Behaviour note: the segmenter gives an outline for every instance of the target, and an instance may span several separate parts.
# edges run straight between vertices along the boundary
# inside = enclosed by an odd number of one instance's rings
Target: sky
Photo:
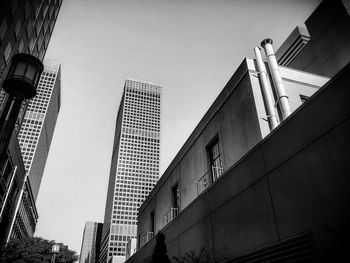
[[[322,0],[64,0],[45,57],[49,59],[55,59],[61,62],[61,106],[37,202],[39,217],[35,235],[63,243],[79,253],[85,221],[103,222],[116,117],[123,91],[124,82],[127,77],[153,82],[162,85],[161,110],[161,175],[168,166],[205,113],[245,57],[254,57],[253,48],[266,38],[272,38],[276,50],[297,25],[301,25]]]

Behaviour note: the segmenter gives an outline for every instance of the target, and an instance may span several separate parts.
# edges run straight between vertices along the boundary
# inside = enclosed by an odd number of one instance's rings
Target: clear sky
[[[39,218],[36,235],[68,244],[70,248],[80,253],[81,240],[85,221],[103,221],[116,116],[126,77],[155,82],[162,85],[161,134],[161,173],[165,170],[194,128],[236,69],[246,56],[253,57],[253,49],[266,37],[272,38],[276,49],[296,26],[302,24],[320,2],[319,0],[118,0],[64,0],[50,43],[45,57],[59,60],[62,64],[62,103],[37,203]]]

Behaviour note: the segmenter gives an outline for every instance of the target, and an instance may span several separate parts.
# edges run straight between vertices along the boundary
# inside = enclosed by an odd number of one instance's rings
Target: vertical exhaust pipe
[[[271,88],[268,81],[266,68],[261,55],[260,48],[255,46],[254,50],[256,57],[258,72],[259,79],[261,83],[263,94],[265,101],[267,109],[268,117],[268,119],[271,129],[272,130],[278,126],[278,122],[274,106],[274,102],[273,97],[271,92]]]
[[[266,53],[268,61],[269,67],[271,73],[279,104],[280,104],[283,119],[286,119],[291,113],[288,97],[285,90],[280,73],[278,64],[275,55],[272,44],[274,42],[270,39],[266,39],[261,42],[261,45],[264,49]]]

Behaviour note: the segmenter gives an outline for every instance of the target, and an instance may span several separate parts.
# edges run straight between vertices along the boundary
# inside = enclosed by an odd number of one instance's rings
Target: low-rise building
[[[242,63],[199,123],[139,210],[138,221],[138,251],[126,262],[147,262],[151,256],[155,240],[152,235],[160,231],[165,233],[169,256],[180,257],[191,250],[198,253],[203,248],[207,249],[216,260],[223,258],[232,258],[248,251],[286,239],[302,232],[289,233],[282,237],[278,233],[271,194],[269,192],[268,174],[282,158],[285,147],[282,142],[291,143],[288,136],[303,138],[302,127],[297,127],[293,133],[294,126],[286,131],[284,127],[289,125],[293,116],[287,117],[271,134],[266,105],[255,60],[246,58]],[[289,98],[291,111],[295,111],[322,86],[327,82],[328,78],[283,67],[279,67],[284,86]],[[271,145],[267,143],[277,137],[282,141]],[[269,147],[269,151],[262,153],[263,145]],[[283,118],[278,110],[278,118],[280,122]]]

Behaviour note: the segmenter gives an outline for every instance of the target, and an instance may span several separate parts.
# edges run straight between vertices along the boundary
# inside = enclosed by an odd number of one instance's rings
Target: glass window
[[[26,1],[24,9],[26,19],[28,17],[30,9],[30,6],[29,1]]]
[[[7,155],[7,160],[1,172],[1,178],[3,182],[7,187],[10,181],[13,168],[11,161]]]
[[[209,155],[210,161],[210,165],[212,176],[212,181],[215,182],[223,173],[222,156],[220,150],[219,144],[219,140],[217,138],[208,148]]]
[[[12,46],[10,42],[9,42],[6,47],[4,53],[4,58],[6,63],[7,63],[10,57],[12,50]]]
[[[172,188],[172,207],[175,208],[179,209],[180,205],[180,198],[178,183],[176,183]]]
[[[11,7],[12,15],[15,13],[18,6],[18,1],[16,0],[12,0]]]
[[[15,34],[17,40],[18,38],[20,33],[21,27],[22,26],[21,19],[19,19],[16,24],[15,29]]]
[[[22,39],[21,41],[18,48],[18,52],[22,52],[24,47],[24,43]]]
[[[0,40],[4,40],[3,39],[6,33],[7,29],[7,22],[6,18],[4,18],[1,23],[0,28]]]
[[[29,39],[30,35],[33,25],[33,21],[34,20],[30,19],[27,24],[27,32],[28,37]]]

